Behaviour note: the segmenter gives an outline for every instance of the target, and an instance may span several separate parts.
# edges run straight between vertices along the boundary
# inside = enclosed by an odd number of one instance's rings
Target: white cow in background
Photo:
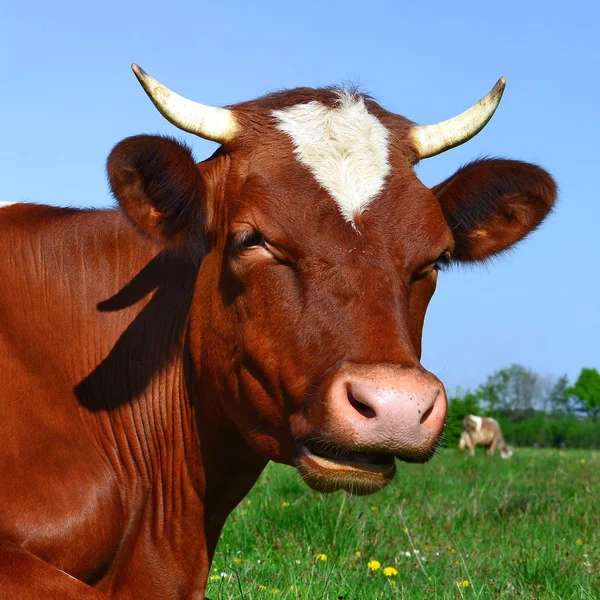
[[[468,448],[471,456],[474,456],[476,446],[483,446],[488,448],[487,453],[492,456],[497,449],[502,458],[510,458],[513,453],[512,447],[507,446],[501,432],[498,422],[493,418],[468,415],[462,420],[462,426],[461,437],[459,443],[459,450],[463,451]]]

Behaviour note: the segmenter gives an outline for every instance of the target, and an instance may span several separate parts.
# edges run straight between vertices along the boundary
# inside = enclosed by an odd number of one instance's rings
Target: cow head
[[[556,190],[550,175],[534,165],[501,159],[482,160],[469,164],[431,190],[422,184],[412,170],[417,161],[469,140],[490,120],[505,87],[502,80],[480,103],[455,119],[433,126],[419,127],[351,89],[302,89],[280,92],[226,109],[203,106],[176,95],[134,65],[134,71],[159,110],[178,127],[223,144],[210,159],[196,165],[188,148],[172,139],[149,136],[130,137],[116,146],[108,160],[109,179],[115,196],[138,230],[162,244],[185,250],[188,255],[202,255],[190,320],[191,350],[201,391],[219,399],[223,411],[254,450],[269,459],[295,465],[310,486],[321,491],[346,490],[366,494],[382,488],[394,477],[394,459],[422,462],[431,457],[443,429],[447,403],[443,384],[420,365],[422,327],[426,310],[436,286],[438,271],[453,261],[480,261],[513,245],[539,225],[552,206]]]

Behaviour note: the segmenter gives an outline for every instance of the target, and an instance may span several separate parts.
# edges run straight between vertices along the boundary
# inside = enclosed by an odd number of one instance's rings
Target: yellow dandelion
[[[324,554],[322,553],[318,555],[318,560],[321,561],[326,562],[327,560],[328,559],[326,554]]]
[[[582,545],[583,543],[582,539],[578,538],[577,540],[576,538],[576,544],[578,545]]]
[[[289,502],[285,501],[281,503],[282,508],[283,507],[287,507],[289,506]]]
[[[211,575],[210,578],[211,581],[217,581],[221,579],[221,576],[217,574],[213,575]]]
[[[267,590],[267,587],[263,585],[259,585],[257,589],[260,591],[263,591]]]
[[[452,553],[456,553],[456,549],[455,548],[451,548],[450,552]]]
[[[371,505],[373,506],[370,506],[370,510],[373,511],[378,511],[379,509],[379,507],[375,505]]]
[[[279,594],[280,592],[280,590],[276,588],[274,589],[272,589],[272,594]]]
[[[388,566],[383,569],[383,572],[386,577],[392,577],[398,575],[398,571],[394,567]]]
[[[461,581],[458,584],[459,587],[469,587],[471,584],[469,580],[465,579]]]
[[[238,557],[234,557],[233,560],[234,563],[238,565],[242,564],[244,560]]]
[[[359,551],[356,551],[355,554],[355,556],[360,558],[362,555],[363,554]]]
[[[381,565],[382,564],[378,561],[376,560],[372,560],[367,563],[368,568],[372,571],[376,571],[376,570],[380,569]]]

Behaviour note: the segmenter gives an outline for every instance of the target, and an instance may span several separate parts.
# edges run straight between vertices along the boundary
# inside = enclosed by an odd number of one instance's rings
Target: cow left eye
[[[442,271],[446,270],[450,267],[452,262],[450,252],[445,250],[437,259],[434,265],[434,270]]]

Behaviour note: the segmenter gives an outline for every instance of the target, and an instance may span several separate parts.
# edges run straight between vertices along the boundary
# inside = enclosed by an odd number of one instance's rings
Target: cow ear
[[[461,261],[474,261],[483,260],[512,246],[536,228],[551,210],[556,196],[556,184],[548,173],[536,165],[517,161],[498,159],[487,159],[473,162],[460,169],[452,176],[432,189],[440,204],[455,239],[454,259]]]
[[[107,160],[108,179],[113,194],[132,223],[149,238],[159,243],[178,246],[192,246],[202,244],[206,227],[205,186],[199,170],[187,146],[171,138],[141,135],[128,138],[120,142],[112,151]]]

